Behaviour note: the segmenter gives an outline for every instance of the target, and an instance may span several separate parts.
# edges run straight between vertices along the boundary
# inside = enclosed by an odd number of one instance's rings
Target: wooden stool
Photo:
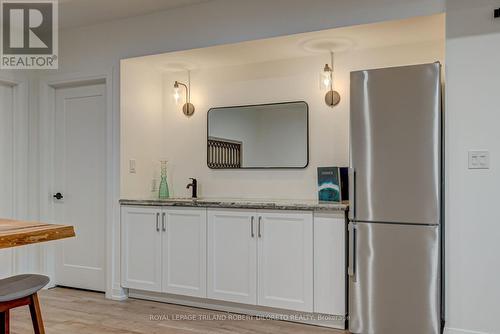
[[[0,280],[0,334],[9,334],[10,330],[9,321],[10,323],[9,313],[11,309],[21,306],[28,305],[30,309],[31,316],[35,334],[45,334],[41,313],[37,292],[49,283],[49,278],[45,276],[32,274],[28,274],[26,275],[19,275]]]

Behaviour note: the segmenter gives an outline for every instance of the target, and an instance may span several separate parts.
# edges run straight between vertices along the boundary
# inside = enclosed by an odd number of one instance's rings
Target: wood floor
[[[180,334],[205,333],[218,333],[231,334],[235,333],[290,334],[347,334],[347,332],[280,321],[249,319],[251,320],[220,320],[221,317],[228,316],[226,313],[174,305],[137,300],[129,300],[122,302],[106,300],[103,294],[62,288],[49,289],[40,292],[40,298],[45,326],[47,334],[106,333],[145,333],[150,334],[157,333]],[[17,334],[33,334],[28,308],[22,307],[11,312],[11,332]],[[170,320],[174,317],[186,317],[186,315],[196,320]],[[157,319],[150,319],[153,314]]]

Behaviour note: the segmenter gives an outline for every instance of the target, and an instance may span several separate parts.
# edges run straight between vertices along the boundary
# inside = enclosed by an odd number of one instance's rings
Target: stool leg
[[[10,326],[9,322],[10,322],[9,310],[7,310],[5,311],[0,313],[0,334],[9,334],[10,332]]]
[[[45,334],[44,328],[39,301],[37,293],[36,293],[30,296],[30,302],[29,306],[33,325],[35,334]]]

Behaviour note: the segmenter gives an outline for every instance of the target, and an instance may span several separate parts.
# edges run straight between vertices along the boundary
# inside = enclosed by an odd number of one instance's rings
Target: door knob
[[[55,199],[59,200],[63,199],[63,195],[59,192],[54,195],[53,196]]]

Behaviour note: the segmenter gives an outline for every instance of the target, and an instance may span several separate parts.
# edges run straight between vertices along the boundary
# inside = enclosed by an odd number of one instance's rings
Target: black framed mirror
[[[307,167],[309,162],[309,135],[308,104],[302,101],[252,105],[237,106],[213,108],[208,111],[207,120],[207,166],[212,169],[302,169]]]

